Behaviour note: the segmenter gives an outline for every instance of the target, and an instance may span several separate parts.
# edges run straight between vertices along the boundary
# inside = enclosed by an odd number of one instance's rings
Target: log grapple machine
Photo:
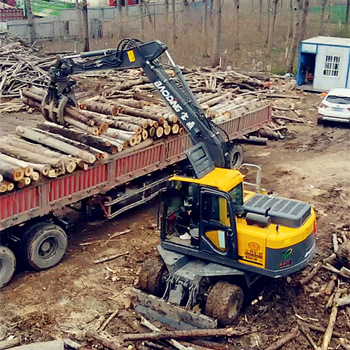
[[[94,51],[60,59],[50,72],[52,81],[42,107],[48,120],[65,124],[62,114],[65,104],[76,104],[73,89],[74,82],[69,75],[94,70],[141,68],[171,108],[190,136],[194,146],[186,152],[189,161],[183,175],[172,175],[162,197],[159,219],[161,228],[161,242],[157,249],[159,254],[144,262],[139,278],[139,287],[144,291],[158,297],[157,302],[166,302],[191,308],[198,304],[206,315],[215,318],[222,325],[231,324],[237,316],[242,306],[245,292],[262,276],[276,278],[289,275],[302,269],[308,264],[315,251],[316,224],[314,211],[308,203],[264,194],[257,185],[253,190],[247,190],[242,171],[229,168],[239,145],[226,140],[216,125],[212,123],[196,100],[179,69],[172,60],[165,44],[158,41],[144,43],[134,39],[124,39],[115,50]],[[165,52],[174,71],[174,76],[169,77],[158,59]],[[77,58],[87,58],[89,60],[76,62]],[[260,169],[257,173],[260,179]]]

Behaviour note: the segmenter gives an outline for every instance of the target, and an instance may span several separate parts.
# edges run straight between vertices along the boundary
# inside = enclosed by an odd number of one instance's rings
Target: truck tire
[[[215,284],[210,290],[206,301],[205,312],[206,315],[217,319],[218,323],[225,326],[232,324],[239,314],[244,300],[244,295],[242,289],[238,286],[224,281],[220,281]]]
[[[230,148],[226,159],[226,168],[231,169],[237,168],[242,164],[243,160],[243,150],[241,146],[236,144],[232,144]]]
[[[39,271],[51,268],[60,262],[66,252],[67,246],[67,236],[64,230],[60,226],[47,222],[42,222],[31,226],[25,234],[22,249],[25,260],[32,268]]]
[[[9,282],[13,275],[15,270],[16,265],[16,261],[15,256],[11,250],[6,247],[2,246],[0,246],[0,289],[6,285]]]
[[[162,259],[158,256],[149,258],[142,264],[141,271],[139,275],[139,287],[146,292],[159,297],[163,296],[165,290],[166,284],[166,280],[168,272],[164,263]]]

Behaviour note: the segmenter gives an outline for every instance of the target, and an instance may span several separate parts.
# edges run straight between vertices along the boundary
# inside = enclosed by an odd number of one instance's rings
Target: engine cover
[[[289,227],[294,228],[300,227],[307,219],[311,214],[311,204],[295,200],[261,194],[256,194],[246,202],[243,206],[246,213],[254,213],[271,217],[270,218],[272,223]]]

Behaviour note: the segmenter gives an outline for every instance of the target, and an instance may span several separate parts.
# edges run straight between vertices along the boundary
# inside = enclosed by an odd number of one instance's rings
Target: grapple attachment
[[[50,85],[45,96],[42,101],[41,108],[43,116],[46,120],[57,124],[64,125],[66,124],[64,118],[64,111],[67,105],[77,106],[77,101],[73,90],[73,86],[75,85],[76,81],[72,79],[65,75],[62,76],[61,73],[65,71],[62,70],[62,61],[58,60],[55,66],[50,68],[50,76],[51,80]]]

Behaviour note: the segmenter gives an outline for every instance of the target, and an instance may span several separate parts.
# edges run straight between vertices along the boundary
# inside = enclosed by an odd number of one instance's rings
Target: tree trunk
[[[164,12],[165,16],[165,20],[167,24],[168,23],[169,11],[169,0],[164,0],[165,10],[165,14]]]
[[[212,63],[212,67],[215,67],[219,65],[220,41],[221,43],[221,20],[222,0],[215,0],[215,13],[216,19],[215,17],[214,40],[214,45]]]
[[[176,43],[176,12],[175,14],[176,5],[175,7],[176,3],[175,0],[172,0],[172,34],[173,44],[175,47]]]
[[[234,48],[237,52],[240,48],[239,37],[239,23],[240,19],[239,10],[240,4],[239,0],[234,0],[235,12],[235,37]]]
[[[267,3],[267,33],[265,43],[265,45],[267,45],[269,41],[269,37],[270,31],[269,33],[270,23],[270,16],[271,4],[271,0],[268,0]]]
[[[208,0],[203,0],[203,30],[202,34],[203,46],[203,55],[204,57],[208,57]]]
[[[347,0],[346,8],[346,12],[345,23],[348,24],[349,24],[349,18],[350,4],[350,0]]]
[[[299,41],[301,41],[305,39],[306,32],[307,18],[309,6],[309,0],[303,0],[302,13],[301,25],[300,30],[300,34]]]
[[[263,14],[262,8],[263,8],[262,4],[262,0],[259,0],[259,20],[258,31],[261,32],[262,30],[262,12]]]
[[[31,4],[31,0],[25,0],[25,7],[27,19],[28,20],[29,32],[28,40],[30,44],[33,44],[35,39],[35,32],[34,21],[34,17],[32,11]]]
[[[140,27],[141,35],[141,39],[143,42],[145,38],[144,31],[145,33],[144,22],[144,7],[143,0],[139,0],[139,13]]]
[[[323,35],[324,33],[324,27],[325,13],[325,9],[327,2],[327,0],[322,0],[321,9],[320,26],[320,28],[319,35]]]
[[[287,60],[287,71],[289,72],[293,72],[293,70],[294,62],[297,51],[298,46],[300,39],[300,13],[302,9],[302,0],[297,0],[297,6],[295,20],[295,24],[293,34],[293,38],[292,43]]]
[[[268,48],[268,54],[271,55],[273,43],[274,30],[275,26],[277,11],[278,0],[273,0],[272,7],[273,5],[273,15],[272,22],[269,29],[269,33]]]
[[[83,51],[86,52],[90,50],[89,41],[89,32],[88,17],[88,13],[87,0],[83,0],[82,3],[82,12],[83,24],[84,42]]]
[[[286,59],[288,56],[288,51],[290,47],[293,35],[294,14],[293,4],[293,0],[290,0],[289,5],[290,15],[289,20],[289,24],[287,36],[286,45]]]
[[[76,8],[78,20],[78,39],[79,41],[83,41],[83,30],[82,17],[81,8],[78,0],[76,0]],[[80,51],[78,50],[77,50],[78,52]]]

